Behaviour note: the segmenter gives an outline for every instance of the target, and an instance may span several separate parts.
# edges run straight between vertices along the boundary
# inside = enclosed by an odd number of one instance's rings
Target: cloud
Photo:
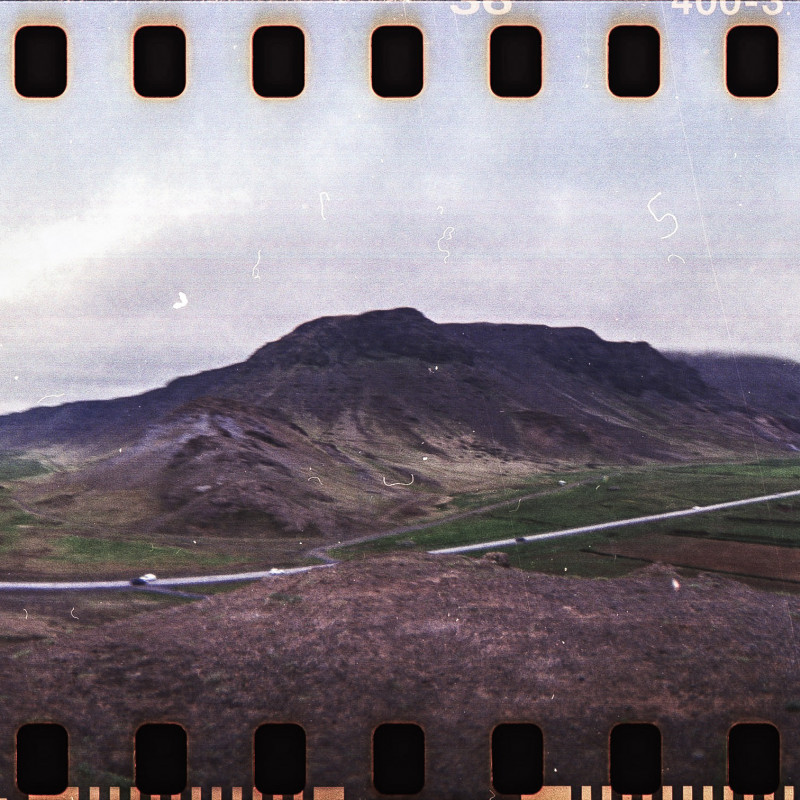
[[[101,192],[84,208],[66,217],[30,224],[4,233],[0,245],[0,300],[19,300],[41,285],[41,281],[54,271],[73,273],[89,260],[131,252],[166,228],[182,225],[199,216],[224,209],[231,212],[236,204],[234,197],[222,197],[209,186],[188,186],[184,180],[180,184],[154,181],[140,176],[129,175],[115,180],[105,192]]]

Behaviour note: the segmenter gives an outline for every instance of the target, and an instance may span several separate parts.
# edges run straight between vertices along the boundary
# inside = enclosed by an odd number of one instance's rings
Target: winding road
[[[0,582],[0,591],[40,591],[107,590],[152,590],[183,586],[216,584],[260,579],[304,572],[333,566],[339,562],[327,554],[332,549],[395,535],[417,531],[512,505],[518,502],[574,487],[577,483],[555,489],[485,506],[432,522],[395,529],[385,532],[336,543],[312,550],[308,553],[327,562],[322,564],[290,568],[274,568],[258,571],[157,579],[143,586],[133,586],[128,580],[82,581],[30,581]],[[800,489],[679,510],[540,533],[517,538],[505,539],[427,551],[433,555],[455,554],[494,549],[524,543],[566,537],[683,517],[699,515],[734,508],[796,497],[800,497]]]

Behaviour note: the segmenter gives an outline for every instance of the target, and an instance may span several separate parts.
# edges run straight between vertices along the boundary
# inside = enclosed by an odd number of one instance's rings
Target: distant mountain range
[[[265,345],[242,363],[177,379],[164,387],[133,397],[43,407],[0,417],[0,449],[43,452],[71,468],[57,478],[62,488],[101,490],[135,486],[151,493],[159,513],[153,524],[168,530],[213,526],[216,531],[254,525],[276,532],[330,533],[345,527],[362,529],[378,516],[397,521],[419,516],[457,492],[504,486],[514,477],[535,471],[586,465],[708,460],[786,454],[800,447],[800,367],[761,359],[739,360],[739,370],[752,385],[749,397],[731,376],[736,371],[723,357],[664,356],[646,343],[608,342],[584,328],[552,328],[542,325],[436,324],[412,308],[310,320],[279,340]]]

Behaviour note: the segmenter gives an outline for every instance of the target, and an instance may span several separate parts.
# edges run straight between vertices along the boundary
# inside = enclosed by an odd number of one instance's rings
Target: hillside
[[[695,367],[663,355],[645,343],[606,342],[589,330],[538,325],[436,324],[412,308],[316,319],[258,350],[246,362],[184,378],[136,397],[36,409],[0,418],[0,449],[43,452],[68,469],[26,488],[25,506],[45,508],[56,518],[71,515],[91,498],[96,507],[114,492],[135,492],[143,507],[135,521],[137,531],[238,533],[244,531],[281,535],[330,538],[427,516],[459,494],[508,486],[538,471],[573,469],[590,464],[624,465],[753,457],[754,440],[761,454],[783,455],[800,446],[800,433],[767,413],[754,419],[745,408],[705,381]]]
[[[652,721],[662,728],[665,785],[725,785],[724,743],[729,725],[742,720],[770,720],[781,728],[784,743],[797,742],[800,720],[792,640],[800,605],[797,596],[776,597],[715,576],[687,577],[657,565],[617,580],[583,580],[532,574],[479,559],[405,555],[355,562],[299,575],[272,578],[227,594],[95,627],[79,604],[77,631],[0,656],[5,695],[0,737],[10,742],[19,723],[39,718],[61,722],[70,730],[72,778],[83,786],[117,784],[130,775],[132,733],[143,721],[168,720],[184,725],[189,735],[190,786],[251,786],[252,731],[266,721],[293,721],[305,726],[308,738],[308,786],[345,786],[345,797],[371,798],[369,737],[374,726],[384,721],[414,721],[424,726],[428,745],[427,787],[421,798],[468,800],[489,797],[489,735],[500,721],[532,721],[543,728],[547,783],[600,786],[607,782],[606,741],[612,725],[622,721]],[[785,746],[781,773],[786,786],[798,780],[798,747]],[[0,774],[10,775],[10,748],[0,748]]]
[[[0,445],[9,448],[54,444],[79,445],[95,451],[133,440],[154,423],[193,399],[214,397],[236,399],[262,412],[280,415],[278,410],[292,408],[290,414],[325,421],[362,408],[385,416],[395,408],[423,405],[423,412],[430,412],[430,400],[448,404],[455,422],[472,408],[473,416],[486,417],[485,411],[474,415],[474,404],[490,392],[502,391],[501,404],[540,406],[544,412],[574,411],[579,401],[569,401],[566,388],[601,398],[602,390],[623,393],[620,399],[646,397],[700,402],[714,396],[693,368],[667,359],[645,343],[614,343],[604,341],[587,329],[573,328],[556,329],[541,325],[435,324],[413,309],[396,309],[353,316],[320,318],[302,325],[284,337],[259,349],[245,362],[176,379],[164,387],[132,397],[103,401],[86,401],[42,408],[0,417]]]
[[[690,355],[686,354],[676,354],[675,358],[682,361],[697,372],[707,385],[713,387],[736,405],[746,408],[752,413],[768,414],[778,418],[783,425],[795,432],[800,431],[800,364],[784,359],[754,356],[711,354]]]

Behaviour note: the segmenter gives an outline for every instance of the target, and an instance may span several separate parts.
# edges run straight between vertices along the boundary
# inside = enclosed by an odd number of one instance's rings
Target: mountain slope
[[[543,468],[562,469],[593,463],[624,464],[753,456],[754,438],[761,453],[786,453],[800,445],[800,436],[774,417],[762,413],[755,421],[723,392],[708,385],[691,365],[664,356],[645,343],[608,343],[586,328],[554,329],[539,325],[436,324],[412,308],[312,320],[279,340],[261,347],[246,362],[176,380],[163,388],[131,398],[37,409],[0,418],[0,448],[68,450],[83,467],[57,475],[45,484],[48,498],[64,497],[65,510],[85,493],[113,492],[122,487],[149,491],[153,506],[139,526],[160,531],[210,530],[221,533],[249,530],[308,536],[367,530],[376,524],[399,523],[428,513],[457,493],[500,488]]]
[[[754,356],[711,354],[690,355],[680,354],[675,358],[681,360],[696,371],[708,385],[713,387],[729,399],[731,404],[744,408],[753,413],[772,415],[793,431],[800,432],[800,364],[784,359]]]

